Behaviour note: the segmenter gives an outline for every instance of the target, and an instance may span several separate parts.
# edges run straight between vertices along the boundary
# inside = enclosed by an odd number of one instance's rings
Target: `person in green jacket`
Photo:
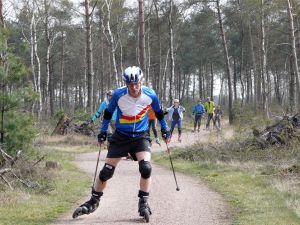
[[[210,125],[210,122],[213,118],[215,107],[214,103],[209,96],[208,98],[207,96],[207,100],[204,104],[205,110],[207,114],[207,118],[206,129],[209,129]]]

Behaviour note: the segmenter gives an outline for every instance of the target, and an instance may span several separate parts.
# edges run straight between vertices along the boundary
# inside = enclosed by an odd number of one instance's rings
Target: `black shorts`
[[[151,152],[151,140],[149,134],[146,132],[141,135],[142,136],[134,137],[129,137],[120,133],[117,130],[115,133],[108,138],[109,146],[108,144],[108,149],[107,158],[117,158],[129,156],[127,155],[130,154],[132,158],[136,161],[137,160],[135,155],[137,152],[148,151],[146,152]]]

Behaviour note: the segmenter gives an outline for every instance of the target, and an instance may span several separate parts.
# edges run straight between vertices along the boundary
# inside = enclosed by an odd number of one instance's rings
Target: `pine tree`
[[[33,128],[33,122],[29,112],[27,112],[28,106],[33,102],[37,95],[34,92],[30,83],[27,77],[30,73],[20,58],[16,57],[13,53],[14,50],[11,44],[7,44],[8,40],[8,29],[2,26],[0,32],[0,141],[1,147],[6,149],[5,150],[12,155],[21,149],[24,153],[30,148],[35,132]]]

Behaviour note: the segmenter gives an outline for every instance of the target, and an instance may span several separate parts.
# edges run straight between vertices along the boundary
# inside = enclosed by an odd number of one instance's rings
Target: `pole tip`
[[[179,191],[180,190],[178,186],[176,189],[176,191]]]

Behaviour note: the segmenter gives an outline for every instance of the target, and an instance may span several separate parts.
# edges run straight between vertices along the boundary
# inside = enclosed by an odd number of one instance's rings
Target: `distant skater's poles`
[[[92,188],[96,188],[94,187],[97,173],[100,156],[101,150],[101,144],[98,145],[100,145],[98,154],[96,167],[94,175],[93,185]]]
[[[179,191],[180,189],[178,185],[176,177],[174,168],[173,163],[171,157],[170,151],[167,143],[166,142],[167,150],[169,157],[173,173],[175,182],[176,184],[176,191]]]

